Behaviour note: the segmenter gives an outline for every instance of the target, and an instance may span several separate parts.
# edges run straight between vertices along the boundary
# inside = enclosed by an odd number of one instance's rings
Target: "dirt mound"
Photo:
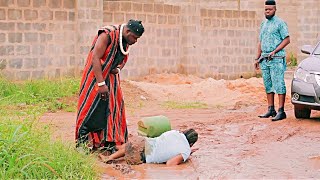
[[[253,94],[259,91],[264,94],[263,83],[256,83],[259,81],[256,77],[251,80],[243,79],[231,81],[221,80],[216,80],[212,78],[203,79],[198,77],[193,76],[189,76],[178,74],[158,74],[156,75],[151,75],[141,78],[141,81],[130,81],[130,83],[138,87],[148,94],[153,98],[159,101],[179,101],[188,102],[186,101],[201,102],[213,106],[217,106],[221,107],[228,106],[232,106],[240,100],[243,92],[251,93]]]
[[[135,104],[140,101],[151,100],[151,98],[149,94],[142,89],[137,86],[129,81],[125,80],[123,81],[121,81],[121,88],[123,92],[125,103],[130,107],[135,105],[133,104]]]
[[[171,74],[164,73],[162,74],[154,74],[148,75],[134,80],[137,81],[141,81],[150,83],[161,84],[170,84],[174,85],[183,84],[191,84],[197,82],[204,80],[203,79],[199,77],[191,75],[175,74],[169,73]]]

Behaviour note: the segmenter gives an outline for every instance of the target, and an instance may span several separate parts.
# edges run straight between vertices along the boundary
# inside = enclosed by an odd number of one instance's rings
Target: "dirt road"
[[[192,155],[190,160],[183,164],[176,167],[167,167],[163,165],[154,165],[146,164],[135,166],[129,166],[120,161],[119,164],[108,165],[99,163],[106,169],[102,179],[118,178],[153,179],[198,179],[235,178],[248,179],[273,178],[280,179],[320,178],[320,112],[312,112],[312,118],[303,120],[295,119],[292,106],[290,102],[290,79],[286,81],[288,94],[285,108],[288,118],[278,122],[273,122],[269,119],[261,119],[256,116],[266,111],[266,100],[263,88],[262,79],[256,78],[232,80],[232,81],[208,79],[201,79],[196,77],[173,74],[167,75],[163,74],[145,77],[135,81],[123,81],[122,86],[124,91],[127,108],[128,126],[130,133],[136,135],[137,123],[141,118],[156,115],[164,115],[169,118],[174,129],[195,128],[199,133],[199,141],[194,145],[200,149]],[[40,120],[48,122],[56,129],[54,134],[55,138],[60,137],[64,140],[73,141],[75,113],[62,113],[46,114]],[[178,104],[189,104],[187,109],[180,109]],[[196,102],[202,105],[190,108],[191,104]],[[278,100],[276,97],[276,106]]]

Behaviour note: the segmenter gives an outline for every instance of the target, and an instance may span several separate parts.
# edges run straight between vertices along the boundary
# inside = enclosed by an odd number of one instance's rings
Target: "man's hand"
[[[254,65],[255,69],[258,70],[259,70],[259,60],[255,60]]]
[[[116,74],[120,73],[120,69],[118,68],[114,68],[116,69],[112,69],[111,72],[112,74]]]
[[[271,60],[274,55],[275,55],[275,51],[272,51],[268,56],[268,60]]]
[[[178,155],[174,157],[173,157],[166,162],[167,167],[168,166],[172,166],[181,164],[183,161],[184,160],[182,155],[180,154]]]
[[[106,100],[108,99],[109,95],[109,91],[107,86],[105,85],[101,86],[100,86],[98,90],[98,91],[100,95],[101,100],[107,101]]]

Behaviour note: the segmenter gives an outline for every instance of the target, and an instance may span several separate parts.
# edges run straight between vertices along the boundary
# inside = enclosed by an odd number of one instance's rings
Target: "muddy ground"
[[[287,179],[320,178],[320,112],[313,111],[310,119],[297,120],[294,116],[293,107],[290,101],[290,77],[286,81],[288,95],[285,107],[288,118],[274,123],[269,119],[259,119],[258,115],[264,113],[266,109],[266,99],[261,78],[242,79],[226,81],[227,80],[202,79],[197,77],[174,74],[161,74],[144,77],[133,81],[122,81],[122,87],[124,92],[127,109],[128,128],[131,135],[137,135],[137,122],[144,117],[159,115],[165,115],[170,119],[173,129],[195,128],[199,133],[199,140],[194,146],[200,148],[186,163],[175,167],[167,167],[163,165],[146,164],[134,166],[128,166],[121,159],[118,163],[108,165],[101,162],[97,162],[105,169],[102,179],[122,178],[147,179],[240,179],[276,178]],[[58,112],[45,114],[40,120],[49,123],[54,130],[53,136],[72,143],[74,137],[75,113]],[[190,109],[177,109],[174,105],[177,101],[183,104],[199,101],[200,105]],[[276,109],[278,99],[276,97]]]

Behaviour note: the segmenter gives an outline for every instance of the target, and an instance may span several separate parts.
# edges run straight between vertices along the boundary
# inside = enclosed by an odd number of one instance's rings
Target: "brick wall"
[[[286,21],[288,25],[291,38],[291,43],[286,47],[287,55],[290,56],[291,54],[298,58],[299,61],[306,57],[300,51],[302,45],[307,44],[315,45],[315,43],[320,39],[319,31],[320,33],[319,26],[319,18],[320,11],[319,0],[277,0],[277,15]],[[157,2],[165,2],[170,4],[193,3],[198,3],[202,8],[233,10],[241,10],[256,11],[259,24],[264,18],[264,0],[214,0],[216,1],[208,0],[157,0]]]
[[[94,38],[97,33],[97,29],[100,28],[103,23],[102,17],[103,11],[103,1],[101,0],[77,0],[77,5],[76,10],[77,8],[76,18],[77,16],[76,22],[77,26],[75,32],[73,33],[75,33],[77,37],[76,42],[76,49],[77,55],[75,61],[73,65],[74,69],[74,73],[77,75],[82,75],[82,70],[86,61],[86,58],[91,47],[91,44]]]
[[[214,77],[214,78],[233,79],[243,76],[250,76],[254,72],[252,63],[256,52],[257,33],[256,29],[257,25],[256,13],[252,11],[222,10],[201,9],[201,33],[200,54],[197,65],[201,73],[207,76]]]
[[[171,5],[138,2],[122,1],[104,1],[104,24],[119,24],[126,22],[130,19],[141,19],[145,28],[145,32],[142,37],[138,39],[138,42],[131,47],[128,63],[122,72],[122,77],[131,77],[143,75],[151,73],[170,72],[176,72],[177,68],[177,64],[179,61],[180,47],[180,7]]]
[[[100,0],[39,0],[0,0],[0,68],[3,75],[11,79],[23,80],[43,78],[55,78],[63,76],[74,76],[78,74],[83,67],[85,57],[88,51],[88,47],[96,29],[102,24],[101,13],[102,15],[102,1]]]
[[[133,45],[129,56],[129,60],[122,74],[125,77],[131,77],[145,75],[150,73],[171,72],[178,72],[188,74],[196,74],[197,76],[231,79],[254,74],[252,63],[254,57],[257,32],[257,21],[255,11],[249,11],[212,10],[203,8],[198,4],[188,3],[177,5],[168,5],[163,3],[147,2],[113,1],[104,1],[104,24],[119,24],[132,18],[142,20],[146,30],[144,35],[139,39],[137,44]]]
[[[298,41],[299,49],[296,51],[299,51],[302,45],[316,45],[316,44],[320,39],[320,9],[319,0],[315,1],[311,0],[305,0],[304,1],[300,1],[299,0],[298,5],[301,9],[297,10],[298,18],[298,24],[297,24],[299,32]],[[300,53],[299,54],[298,59],[300,60],[306,57],[307,55]]]
[[[75,50],[75,41],[76,37],[75,32],[75,2],[71,0],[14,0],[1,0],[0,3],[0,59],[1,67],[5,76],[11,79],[20,79],[18,80],[35,79],[45,77],[58,77],[69,74],[69,68],[75,60],[76,53]]]
[[[252,59],[255,55],[259,24],[264,18],[263,13],[264,1],[250,0],[134,0],[29,0],[0,0],[0,73],[10,79],[22,80],[43,78],[54,78],[64,76],[78,76],[82,69],[93,38],[96,34],[99,27],[109,24],[120,24],[132,18],[142,20],[146,28],[146,32],[132,48],[127,66],[122,72],[124,78],[130,78],[151,73],[172,72],[195,74],[200,76],[230,79],[253,74]],[[292,42],[287,48],[287,52],[297,55],[299,60],[303,57],[299,50],[303,44],[314,44],[319,38],[319,20],[320,8],[317,0],[280,0],[278,4],[277,14],[288,23]]]

